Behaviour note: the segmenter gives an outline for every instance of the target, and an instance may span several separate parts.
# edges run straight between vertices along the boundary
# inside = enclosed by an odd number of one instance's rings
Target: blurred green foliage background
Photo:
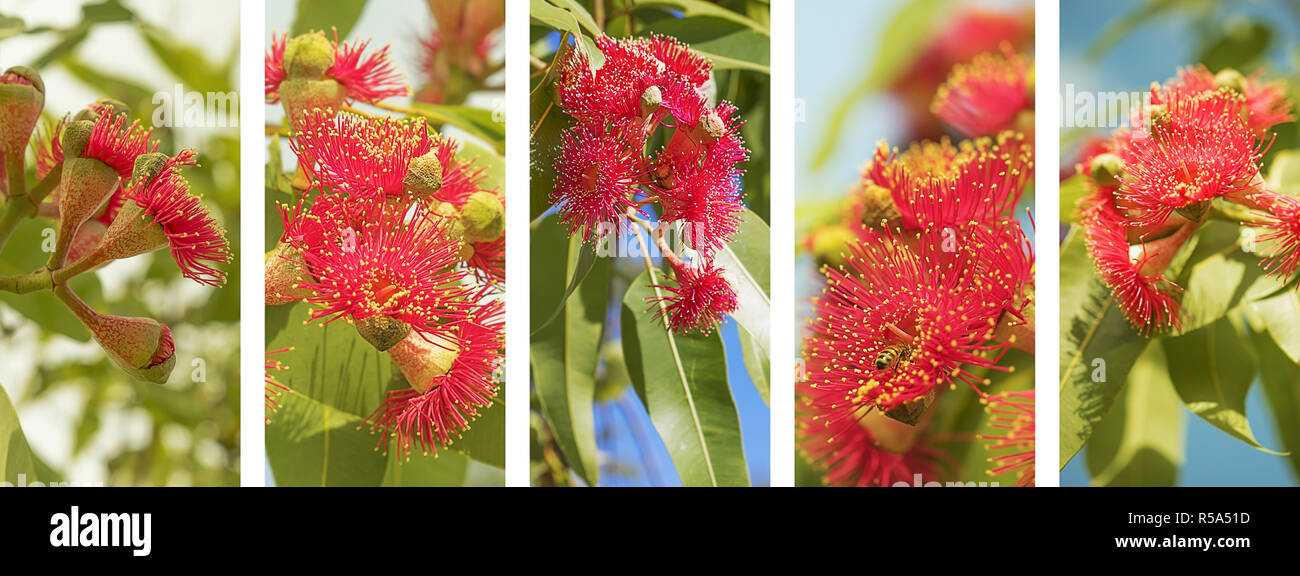
[[[85,3],[72,1],[0,2],[0,68],[25,64],[41,72],[47,87],[44,124],[48,126],[99,98],[112,97],[129,104],[133,118],[152,127],[155,110],[178,91],[232,96],[224,126],[211,126],[217,118],[207,117],[203,126],[154,127],[153,138],[168,155],[188,146],[198,149],[200,166],[185,171],[193,192],[202,196],[226,232],[236,260],[222,267],[229,275],[226,286],[212,289],[183,278],[167,250],[119,261],[73,282],[74,290],[99,312],[153,318],[171,327],[176,342],[176,366],[169,381],[162,386],[132,380],[109,361],[81,324],[48,293],[0,296],[0,386],[12,402],[12,409],[0,397],[0,436],[4,436],[0,469],[9,483],[25,472],[27,482],[103,483],[109,485],[238,485],[239,471],[239,214],[238,65],[239,4],[109,0]],[[0,274],[27,273],[42,265],[47,255],[39,249],[43,229],[55,227],[53,221],[36,219],[25,222],[0,255]],[[15,420],[21,420],[22,431],[15,433]]]

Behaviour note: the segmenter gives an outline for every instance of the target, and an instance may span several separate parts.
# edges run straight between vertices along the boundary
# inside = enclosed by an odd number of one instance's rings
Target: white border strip
[[[1036,485],[1042,487],[1059,487],[1059,332],[1060,319],[1058,215],[1059,211],[1060,124],[1059,7],[1058,2],[1036,2],[1035,62],[1036,70],[1035,219],[1037,226],[1035,237],[1036,271],[1036,346],[1035,369],[1036,393]]]
[[[530,270],[529,215],[529,79],[527,74],[530,69],[528,46],[530,13],[527,5],[518,2],[508,4],[503,39],[505,43],[506,113],[506,221],[507,225],[506,256],[507,279],[506,298],[506,452],[506,487],[528,487],[530,482],[529,437],[529,408],[530,376],[528,327]]]
[[[794,291],[794,196],[795,132],[794,115],[796,92],[795,50],[796,46],[794,2],[776,1],[770,5],[771,59],[770,99],[772,103],[770,168],[771,288],[771,383],[770,475],[772,487],[794,487],[794,386],[796,346],[795,342]]]
[[[240,243],[235,249],[236,261],[240,269],[240,379],[240,486],[266,486],[266,476],[263,383],[265,343],[264,318],[264,276],[263,255],[266,250],[264,239],[264,197],[263,168],[266,162],[264,141],[265,107],[262,86],[264,49],[262,45],[266,14],[261,0],[240,0],[240,63],[239,67],[240,113]]]

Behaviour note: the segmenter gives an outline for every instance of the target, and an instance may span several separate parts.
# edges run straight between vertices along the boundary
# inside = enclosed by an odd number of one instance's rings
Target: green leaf
[[[1097,427],[1086,447],[1088,469],[1094,486],[1174,486],[1184,460],[1186,424],[1184,413],[1167,369],[1164,350],[1161,346],[1150,346],[1135,363],[1128,384],[1115,400],[1110,411]]]
[[[280,395],[281,407],[266,428],[266,452],[277,486],[379,486],[384,477],[388,458],[376,449],[377,437],[360,428],[361,418],[291,390]]]
[[[471,460],[458,453],[442,451],[436,456],[422,456],[414,455],[408,460],[393,455],[388,458],[386,469],[380,485],[388,487],[416,486],[423,487],[464,487]]]
[[[578,23],[588,34],[595,35],[599,35],[601,31],[591,14],[580,3],[573,0],[552,0],[552,3],[568,11],[576,19]]]
[[[497,112],[487,109],[468,106],[437,105],[420,102],[414,102],[413,107],[426,113],[428,118],[437,125],[451,124],[490,144],[497,154],[505,154],[505,123],[497,118]]]
[[[757,390],[765,403],[770,404],[770,362],[768,353],[765,347],[759,345],[749,333],[743,329],[738,331],[740,345],[746,369]]]
[[[1300,481],[1300,421],[1296,417],[1300,412],[1300,364],[1287,357],[1267,333],[1253,332],[1252,339],[1260,359],[1260,380],[1265,389],[1283,447],[1289,454],[1288,458],[1295,478]]]
[[[19,474],[24,475],[23,480],[29,484],[39,480],[36,461],[31,452],[21,427],[21,423],[5,389],[0,385],[0,483],[19,484]]]
[[[505,179],[505,158],[500,154],[487,148],[473,140],[460,140],[457,158],[463,162],[473,164],[473,168],[484,168],[484,179],[479,187],[484,190],[497,190],[499,194],[504,189]]]
[[[340,41],[347,38],[365,10],[367,0],[299,0],[295,19],[291,29],[291,36],[296,36],[313,31],[324,31],[332,38],[331,29],[337,29]]]
[[[539,395],[543,413],[570,467],[590,485],[596,485],[599,476],[593,411],[596,372],[604,329],[610,270],[610,259],[603,258],[596,261],[585,279],[565,305],[561,317],[530,337],[530,356],[533,372],[533,380]],[[559,301],[576,269],[580,256],[575,244],[569,242],[566,229],[553,217],[533,224],[532,247],[533,263],[530,281],[533,315],[547,303]]]
[[[1291,149],[1278,152],[1274,159],[1267,176],[1266,181],[1269,190],[1295,198],[1300,198],[1300,150]]]
[[[727,379],[727,369],[721,335],[716,332],[708,336],[672,334],[647,311],[647,299],[661,294],[647,273],[642,273],[632,283],[623,300],[622,333],[625,357],[631,377],[660,436],[663,441],[685,486],[747,486],[749,482],[738,416]]]
[[[505,425],[506,413],[504,404],[496,402],[491,406],[479,409],[480,415],[474,420],[469,428],[445,450],[439,450],[440,458],[455,451],[475,461],[499,468],[505,468]],[[503,392],[497,392],[499,397]]]
[[[1263,318],[1268,332],[1282,351],[1294,362],[1300,363],[1300,322],[1296,322],[1300,315],[1300,296],[1294,289],[1266,299],[1250,304],[1252,310]]]
[[[1077,229],[1066,238],[1061,255],[1061,293],[1060,426],[1060,467],[1064,467],[1078,452],[1107,413],[1148,341],[1132,328],[1108,289],[1095,275],[1093,265]]]
[[[504,486],[504,469],[479,462],[455,452],[443,451],[435,457],[412,457],[409,461],[390,456],[381,486],[401,487],[406,486],[431,487],[461,487],[466,486],[497,487]]]
[[[1088,194],[1088,190],[1084,182],[1084,176],[1076,173],[1060,183],[1060,202],[1059,206],[1061,222],[1073,222],[1075,210],[1078,201]]]
[[[1187,265],[1178,277],[1179,284],[1186,288],[1181,304],[1187,317],[1181,328],[1183,333],[1188,333],[1219,320],[1230,310],[1245,302],[1249,302],[1277,291],[1284,285],[1273,277],[1265,275],[1259,265],[1259,256],[1243,250],[1240,243],[1240,230],[1238,226],[1225,222],[1212,221],[1204,225],[1198,232]]]
[[[638,32],[643,35],[654,33],[674,38],[689,45],[691,50],[711,60],[715,70],[736,69],[748,69],[770,75],[770,37],[726,20],[713,17],[695,17],[691,18],[667,18],[653,22]]]
[[[531,324],[530,333],[535,334],[545,328],[561,314],[570,296],[587,277],[590,273],[598,258],[594,245],[584,245],[582,236],[574,235],[568,239],[568,249],[570,254],[577,254],[577,259],[573,267],[572,274],[565,289],[559,296],[559,300],[553,304],[543,301],[536,302],[536,312],[544,312],[549,308],[552,312],[542,320]]]
[[[1203,64],[1213,71],[1218,71],[1226,67],[1242,67],[1252,62],[1266,52],[1272,42],[1273,30],[1263,22],[1234,19],[1229,19],[1223,22],[1224,28],[1223,33],[1215,42],[1204,49],[1195,61]]]
[[[748,332],[765,357],[770,357],[770,325],[771,309],[769,296],[770,288],[770,230],[760,217],[747,209],[742,215],[742,221],[732,241],[717,253],[715,261],[725,269],[724,275],[736,292],[739,304],[732,316],[743,330]]]
[[[277,374],[278,380],[296,392],[320,403],[359,418],[369,415],[383,400],[385,391],[397,373],[387,355],[377,350],[360,336],[354,327],[342,320],[323,325],[323,320],[309,321],[311,306],[302,302],[266,308],[266,331],[275,336],[268,342],[268,350],[292,348],[274,357],[289,368]],[[272,416],[272,427],[280,420],[279,416]]]
[[[826,133],[813,155],[812,168],[817,169],[823,168],[837,148],[845,127],[850,125],[849,116],[866,95],[881,90],[903,72],[923,45],[930,40],[931,24],[936,21],[949,5],[948,0],[915,0],[906,4],[896,13],[880,39],[874,60],[849,90],[842,94],[826,118]]]
[[[136,16],[118,0],[105,0],[101,2],[86,5],[82,7],[82,20],[88,23],[107,23],[128,21]]]
[[[1244,344],[1245,336],[1236,329],[1230,320],[1223,319],[1190,334],[1162,339],[1168,361],[1169,373],[1178,394],[1191,411],[1214,426],[1258,449],[1268,452],[1255,439],[1246,416],[1246,398],[1258,368],[1257,361],[1252,350]]]
[[[706,17],[716,17],[742,25],[766,36],[770,36],[770,32],[766,26],[741,14],[726,9],[716,4],[699,0],[643,0],[636,2],[637,8],[662,8],[680,12],[683,18]]]
[[[579,21],[583,19],[579,15],[544,0],[530,0],[531,10],[530,15],[533,20],[546,25],[557,31],[566,32],[578,39],[577,46],[587,54],[590,66],[594,69],[599,68],[604,60],[603,54],[598,50],[592,38],[583,33],[584,27]],[[588,28],[589,33],[593,34],[598,33],[594,28]],[[562,47],[567,43],[562,36],[561,43]]]
[[[26,27],[25,23],[21,18],[0,14],[0,40],[19,35],[23,33]]]
[[[549,197],[554,187],[555,175],[554,163],[560,152],[563,132],[572,124],[572,118],[563,112],[555,102],[554,80],[556,75],[554,62],[560,61],[571,47],[562,41],[552,63],[530,94],[530,220],[535,220],[551,207]]]

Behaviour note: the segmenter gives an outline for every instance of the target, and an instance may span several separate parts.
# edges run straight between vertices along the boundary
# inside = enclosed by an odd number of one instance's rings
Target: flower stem
[[[20,151],[12,156],[6,154],[4,160],[8,176],[8,195],[12,197],[24,196],[26,193],[25,170],[25,151]]]
[[[0,219],[0,251],[2,251],[8,240],[21,222],[36,213],[36,207],[29,200],[27,194],[13,196],[8,199],[4,214]]]
[[[67,306],[67,308],[77,316],[89,330],[98,324],[98,314],[82,301],[70,288],[65,285],[56,285],[53,289],[54,295]]]
[[[24,275],[0,276],[0,290],[20,294],[24,294],[41,290],[52,289],[54,285],[52,276],[48,270],[43,269]]]

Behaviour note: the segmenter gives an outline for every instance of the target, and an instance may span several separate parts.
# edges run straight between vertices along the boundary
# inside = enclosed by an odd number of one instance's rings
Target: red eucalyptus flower
[[[377,204],[370,212],[365,225],[336,245],[326,243],[314,249],[304,244],[301,248],[305,262],[316,277],[316,281],[302,286],[316,293],[307,300],[319,307],[311,313],[312,320],[324,318],[327,323],[343,318],[353,322],[361,322],[373,317],[386,317],[409,325],[411,330],[424,334],[436,331],[440,322],[462,317],[467,289],[460,283],[466,273],[453,267],[459,262],[460,243],[447,237],[444,224],[420,208],[411,215],[384,215],[382,204]]]
[[[811,387],[805,381],[797,386],[807,411],[797,417],[796,426],[800,433],[799,449],[815,464],[825,470],[823,481],[830,486],[886,487],[898,482],[912,483],[918,474],[923,478],[934,477],[944,456],[918,436],[909,426],[869,412],[868,408],[859,408],[857,414],[829,413],[823,407],[837,405],[838,392]]]
[[[845,267],[824,270],[829,285],[815,302],[816,310],[805,345],[805,358],[824,367],[810,371],[806,379],[810,387],[828,393],[815,402],[814,408],[833,419],[848,418],[871,406],[886,412],[915,401],[926,401],[935,388],[963,382],[978,390],[975,385],[988,382],[971,370],[978,368],[1004,369],[995,365],[1008,344],[989,342],[1006,300],[979,275],[973,248],[961,243],[953,252],[944,252],[938,234],[918,234],[915,250],[908,245],[912,241],[888,230],[883,234],[867,229],[861,242],[850,244]]]
[[[1195,229],[1195,224],[1189,223],[1178,233],[1157,243],[1133,246],[1129,244],[1126,218],[1115,203],[1114,194],[1108,188],[1098,188],[1090,197],[1086,197],[1080,206],[1079,215],[1087,248],[1097,267],[1100,277],[1111,289],[1121,309],[1134,327],[1144,334],[1178,328],[1181,322],[1182,312],[1177,299],[1183,288],[1164,277],[1163,272],[1179,246]]]
[[[972,62],[954,67],[946,82],[938,89],[930,110],[953,129],[969,137],[991,136],[1010,129],[1029,129],[1033,125],[1018,121],[1022,112],[1032,113],[1034,102],[1032,76],[1034,63],[1031,58],[1015,53],[1008,44],[1004,44],[1001,53],[987,53],[976,56]]]
[[[452,444],[479,414],[479,409],[491,406],[498,389],[494,373],[501,359],[504,342],[503,300],[493,300],[475,306],[464,318],[441,326],[436,330],[423,335],[413,333],[390,351],[390,355],[411,384],[411,388],[389,392],[385,400],[366,420],[373,429],[383,432],[378,446],[386,452],[390,437],[394,437],[400,454],[408,456],[413,446],[419,445],[425,455]],[[488,295],[484,289],[470,299],[476,301]]]
[[[368,55],[369,40],[340,44],[335,30],[329,58],[330,64],[324,71],[323,78],[336,81],[344,88],[348,102],[358,101],[374,103],[389,97],[409,95],[409,90],[400,74],[396,71],[390,58],[388,46]],[[287,34],[273,35],[271,49],[266,55],[264,70],[266,99],[268,103],[278,103],[281,98],[281,84],[291,76],[284,60],[287,47],[290,40]],[[319,35],[324,37],[324,32],[312,32]]]
[[[1173,90],[1164,101],[1164,110],[1153,122],[1149,136],[1136,135],[1117,151],[1125,165],[1118,197],[1136,212],[1130,213],[1129,227],[1160,225],[1174,210],[1191,210],[1199,203],[1247,189],[1259,170],[1258,164],[1266,148],[1240,117],[1241,98],[1230,91],[1205,92],[1189,96]]]
[[[947,228],[957,229],[976,223],[986,223],[1010,217],[1026,186],[1032,179],[1034,166],[1032,145],[1023,133],[1002,133],[995,139],[986,138],[964,141],[954,146],[947,138],[937,142],[926,141],[912,145],[906,152],[891,151],[884,141],[879,142],[874,158],[863,170],[863,187],[881,187],[889,192],[904,229],[941,230]]]
[[[361,196],[402,196],[409,163],[432,150],[433,141],[423,120],[417,119],[411,122],[402,122],[390,118],[376,119],[318,109],[305,114],[290,144],[291,149],[298,155],[302,166],[318,181],[335,192]]]
[[[649,183],[648,167],[636,140],[627,137],[625,130],[600,128],[580,124],[563,133],[561,153],[555,161],[556,178],[555,187],[550,196],[551,203],[558,206],[561,221],[570,227],[571,234],[581,234],[585,243],[605,232],[620,229],[624,223],[628,209],[636,207],[634,199],[639,192],[638,186]]]
[[[691,52],[688,47],[670,38],[654,35],[649,38],[617,40],[602,36],[595,41],[605,60],[604,65],[592,72],[589,58],[581,48],[570,49],[560,67],[560,74],[556,85],[562,108],[581,122],[599,124],[607,122],[626,127],[645,122],[648,117],[654,123],[663,117],[658,110],[660,102],[679,101],[704,87],[710,75],[711,65],[707,60]],[[634,131],[630,136],[642,134]]]
[[[724,315],[732,313],[738,308],[738,299],[728,280],[724,277],[724,270],[712,262],[701,264],[684,262],[676,258],[668,258],[675,272],[676,286],[660,285],[654,286],[671,294],[666,296],[649,298],[656,310],[654,318],[665,323],[675,333],[699,332],[707,335],[721,323]]]
[[[1263,214],[1265,220],[1257,225],[1268,230],[1257,239],[1269,244],[1269,252],[1260,265],[1267,270],[1269,274],[1280,277],[1284,282],[1289,281],[1292,275],[1300,264],[1300,200],[1293,197],[1277,194],[1269,194],[1265,197],[1269,210]]]
[[[1018,487],[1035,486],[1035,391],[1031,389],[987,396],[984,400],[991,418],[990,426],[999,431],[993,434],[981,435],[981,439],[992,441],[985,448],[998,454],[989,458],[994,467],[988,471],[991,477],[1009,473],[1016,473]]]
[[[659,197],[663,210],[660,221],[666,223],[682,221],[686,226],[685,237],[690,246],[710,258],[726,245],[738,231],[742,215],[745,211],[738,184],[738,176],[729,166],[716,166],[707,164],[701,167],[691,166],[676,172],[677,182],[674,187],[660,190]]]
[[[103,113],[96,120],[89,139],[80,157],[96,159],[116,170],[123,180],[130,180],[136,159],[140,154],[156,152],[159,146],[157,142],[149,142],[152,131],[143,127],[137,120],[126,126],[127,114],[112,115]]]
[[[134,182],[125,192],[125,199],[131,201],[161,229],[174,259],[180,268],[183,276],[202,284],[217,286],[224,285],[226,273],[206,263],[229,263],[232,258],[225,232],[199,197],[191,194],[188,183],[181,174],[181,166],[197,166],[195,151],[186,148],[167,161],[161,173],[150,182]],[[111,225],[106,236],[111,243],[115,227]]]
[[[1265,82],[1261,80],[1264,71],[1258,71],[1247,77],[1232,69],[1225,69],[1216,75],[1201,63],[1195,66],[1180,69],[1177,78],[1170,83],[1169,89],[1193,93],[1212,91],[1225,88],[1238,92],[1243,96],[1248,125],[1257,133],[1261,133],[1274,125],[1294,121],[1295,117],[1290,113],[1290,104],[1286,97],[1284,81]]]

